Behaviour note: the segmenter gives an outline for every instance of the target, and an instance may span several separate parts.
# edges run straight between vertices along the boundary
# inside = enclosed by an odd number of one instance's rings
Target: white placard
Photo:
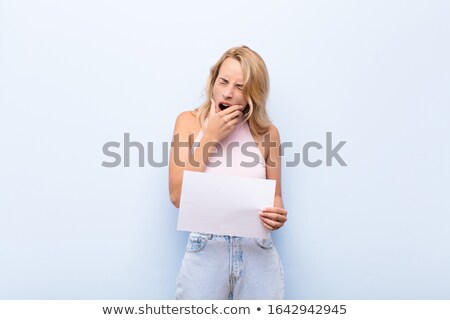
[[[269,207],[273,206],[275,190],[275,180],[260,179],[231,176],[226,176],[208,173],[184,171],[177,230],[215,234],[268,239],[270,231],[264,227],[258,212],[264,207]]]

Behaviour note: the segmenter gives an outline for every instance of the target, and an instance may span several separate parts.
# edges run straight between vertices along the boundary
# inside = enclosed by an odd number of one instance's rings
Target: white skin
[[[208,126],[193,156],[196,164],[192,164],[189,160],[189,148],[182,148],[178,149],[180,159],[186,165],[178,166],[174,160],[174,153],[172,148],[171,151],[169,170],[169,182],[171,201],[178,208],[181,190],[183,171],[187,170],[201,172],[205,171],[208,160],[205,155],[213,151],[214,145],[229,135],[243,119],[243,109],[247,104],[242,91],[244,84],[243,70],[239,62],[232,58],[226,58],[220,67],[218,76],[212,89],[211,109],[208,119]],[[270,230],[276,230],[283,226],[287,219],[287,212],[283,206],[281,191],[281,158],[279,152],[280,139],[276,127],[271,125],[269,133],[271,140],[275,142],[277,146],[260,150],[265,157],[266,163],[270,160],[271,165],[266,166],[266,178],[276,180],[276,186],[274,206],[263,208],[259,212],[263,225]],[[174,135],[178,133],[180,141],[185,142],[189,141],[189,136],[199,131],[195,116],[190,112],[184,112],[178,116],[175,126]],[[227,103],[229,107],[221,111],[219,107],[219,103]],[[254,137],[256,142],[261,142],[263,137]]]

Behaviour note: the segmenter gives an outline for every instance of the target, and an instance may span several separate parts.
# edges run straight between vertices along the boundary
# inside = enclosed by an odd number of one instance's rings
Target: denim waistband
[[[197,236],[199,236],[207,238],[209,240],[214,239],[212,238],[229,240],[232,239],[239,239],[237,238],[244,239],[244,238],[251,239],[260,239],[258,238],[244,237],[238,236],[222,235],[205,233],[195,232],[190,232],[190,235]],[[271,241],[271,237],[269,233],[269,238]]]

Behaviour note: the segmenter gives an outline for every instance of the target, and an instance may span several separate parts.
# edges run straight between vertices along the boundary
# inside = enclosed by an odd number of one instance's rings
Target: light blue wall
[[[349,166],[285,167],[283,180],[284,200],[290,216],[287,225],[274,236],[284,263],[288,299],[450,299],[449,171],[450,69],[449,1],[155,1],[0,1],[0,299],[171,299],[187,234],[175,231],[177,212],[168,201],[168,168],[138,167],[135,153],[130,168],[103,168],[102,145],[109,141],[123,142],[123,133],[129,132],[133,141],[161,143],[170,140],[176,114],[199,104],[209,68],[228,47],[245,44],[259,52],[266,61],[271,77],[270,115],[280,131],[282,139],[295,145],[285,156],[287,161],[309,141],[325,142],[325,132],[332,132],[334,142],[347,141],[340,153]],[[325,156],[323,150],[311,152],[312,159]],[[162,158],[159,148],[155,159]]]

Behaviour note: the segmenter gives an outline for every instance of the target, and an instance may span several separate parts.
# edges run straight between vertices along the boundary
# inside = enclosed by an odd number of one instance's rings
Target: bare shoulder
[[[195,111],[189,110],[190,111],[185,111],[180,113],[177,117],[177,123],[190,123],[195,121],[196,119]]]
[[[185,111],[179,114],[176,119],[175,130],[176,131],[180,132],[181,131],[187,132],[191,132],[195,131],[197,121],[195,111],[194,111],[188,110],[190,111]]]
[[[277,127],[272,123],[269,126],[269,128],[267,133],[270,136],[271,140],[275,140],[278,141],[280,140],[279,131]]]
[[[278,148],[273,148],[273,144],[274,142],[276,146],[280,143],[280,139],[278,130],[276,126],[272,123],[270,123],[266,133],[257,136],[253,136],[254,140],[258,143],[258,147],[260,148],[261,153],[266,161],[267,163],[270,153],[274,150]]]

